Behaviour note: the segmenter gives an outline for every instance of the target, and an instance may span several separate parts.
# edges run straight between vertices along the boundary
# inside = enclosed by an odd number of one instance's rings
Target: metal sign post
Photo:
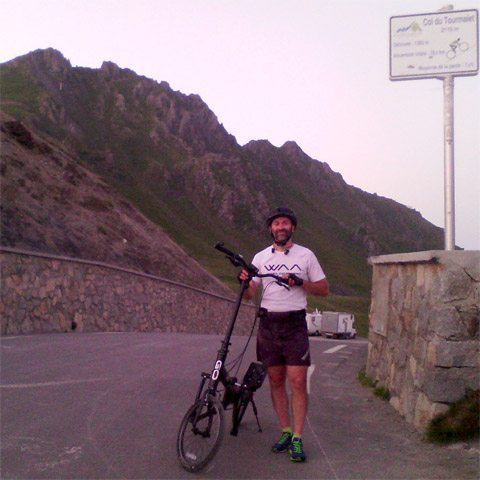
[[[390,17],[390,80],[439,79],[443,81],[444,101],[444,200],[445,222],[445,250],[455,250],[455,193],[454,170],[454,76],[478,75],[479,66],[478,37],[478,10],[464,10]]]
[[[443,78],[444,104],[444,195],[445,225],[445,250],[455,250],[455,192],[454,169],[454,75],[449,75]]]

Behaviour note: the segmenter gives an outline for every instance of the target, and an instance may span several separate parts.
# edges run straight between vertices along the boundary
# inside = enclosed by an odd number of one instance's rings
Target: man
[[[267,223],[274,244],[254,255],[252,263],[258,268],[260,273],[275,273],[288,279],[290,291],[277,284],[270,278],[262,278],[263,292],[260,311],[260,322],[257,338],[257,356],[267,369],[273,405],[282,429],[281,438],[272,446],[272,451],[276,453],[289,451],[290,460],[302,463],[307,459],[303,450],[302,435],[308,406],[307,383],[307,369],[310,364],[309,343],[306,316],[307,294],[326,296],[329,289],[326,277],[315,255],[309,249],[293,243],[293,235],[297,225],[296,214],[289,208],[279,207],[270,214]],[[260,284],[260,278],[256,277],[250,281],[244,297],[251,300]],[[288,397],[286,387],[287,379],[291,390],[292,423],[290,418]],[[242,280],[248,279],[248,273],[244,269],[238,277]]]

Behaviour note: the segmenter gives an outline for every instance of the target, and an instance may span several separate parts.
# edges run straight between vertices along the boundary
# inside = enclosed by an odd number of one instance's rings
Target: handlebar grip
[[[259,270],[255,265],[251,264],[250,264],[246,266],[246,268],[252,277],[257,275],[259,271]]]
[[[230,257],[234,257],[235,255],[234,253],[225,247],[223,242],[217,242],[214,247],[216,249],[224,253]]]
[[[239,266],[248,269],[248,266],[242,255],[238,254],[235,253],[225,247],[224,246],[223,242],[219,242],[215,244],[214,248],[222,252],[227,255],[227,256],[234,266]]]
[[[293,273],[289,275],[289,279],[291,279],[293,280],[295,285],[298,286],[302,286],[304,282],[304,280],[295,274],[294,275]]]

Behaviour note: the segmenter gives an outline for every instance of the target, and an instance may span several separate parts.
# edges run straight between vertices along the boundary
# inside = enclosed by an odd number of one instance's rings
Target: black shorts
[[[277,313],[269,312],[261,308],[260,315],[260,323],[257,335],[257,359],[262,362],[265,367],[280,365],[301,366],[310,366],[310,360],[309,341],[305,310]]]

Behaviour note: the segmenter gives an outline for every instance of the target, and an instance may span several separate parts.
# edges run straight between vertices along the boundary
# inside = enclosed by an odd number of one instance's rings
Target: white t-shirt
[[[306,281],[315,282],[326,278],[322,268],[313,252],[307,248],[294,244],[287,254],[276,250],[271,245],[255,255],[252,262],[259,270],[260,274],[273,273],[281,276],[286,274],[293,273]],[[307,292],[301,287],[294,286],[288,290],[282,286],[276,284],[274,279],[268,277],[264,278],[254,277],[254,280],[257,284],[261,282],[263,288],[261,306],[269,311],[280,312],[299,310],[305,309],[307,305]]]

